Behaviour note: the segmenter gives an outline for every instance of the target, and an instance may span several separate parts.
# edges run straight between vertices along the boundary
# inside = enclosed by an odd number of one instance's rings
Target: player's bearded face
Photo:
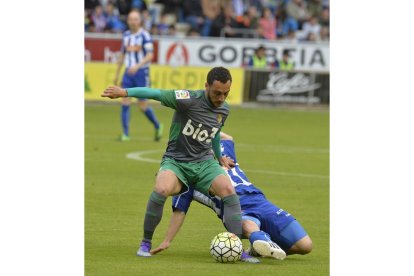
[[[231,82],[229,81],[226,83],[222,83],[219,81],[215,80],[211,86],[207,82],[205,85],[208,97],[211,103],[216,107],[220,107],[225,101],[229,93],[231,85]]]

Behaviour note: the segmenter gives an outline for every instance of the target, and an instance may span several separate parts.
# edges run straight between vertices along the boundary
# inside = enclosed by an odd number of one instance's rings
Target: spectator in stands
[[[316,17],[312,16],[313,17],[310,17],[308,21],[303,24],[302,33],[301,37],[298,39],[304,39],[314,41],[314,36],[316,40],[319,38],[319,34],[321,29],[320,23],[319,25],[318,20]],[[315,35],[310,35],[311,33]]]
[[[176,36],[176,29],[174,24],[171,24],[168,28],[168,35],[171,36]]]
[[[168,31],[169,25],[167,21],[168,21],[167,15],[165,14],[163,14],[161,18],[161,22],[157,25],[159,35],[168,35]]]
[[[131,3],[131,9],[136,9],[140,11],[146,10],[147,8],[145,1],[141,0],[134,0],[130,1]]]
[[[274,15],[276,12],[276,11],[282,8],[284,8],[283,6],[285,2],[288,2],[285,0],[263,0],[262,2],[263,6],[269,8],[272,12]]]
[[[296,32],[292,30],[289,30],[286,36],[283,37],[283,41],[285,41],[291,43],[297,43],[298,41],[296,34]]]
[[[283,51],[282,60],[279,61],[277,67],[278,68],[282,71],[289,71],[294,69],[295,65],[295,64],[291,58],[288,50],[284,49],[286,50]]]
[[[221,9],[220,4],[220,0],[203,0],[201,1],[202,7],[202,11],[204,16],[204,20],[203,25],[201,29],[201,36],[210,36],[210,32],[212,27],[213,21],[219,16]]]
[[[153,35],[159,35],[157,24],[152,24],[150,30],[150,34]]]
[[[299,25],[299,27],[301,27],[303,22],[307,20],[309,17],[309,13],[306,7],[306,3],[302,0],[290,0],[286,7],[287,15],[291,17],[297,21]]]
[[[254,54],[251,58],[248,64],[248,66],[255,68],[269,68],[266,55],[266,48],[262,45],[260,45],[256,50]]]
[[[185,22],[184,17],[183,19],[182,2],[181,0],[155,0],[157,1],[151,0],[158,4],[164,5],[163,6],[163,11],[162,9],[163,14],[169,14],[174,15],[178,22]],[[147,0],[147,6],[150,6],[148,2]]]
[[[115,33],[121,33],[126,29],[126,25],[121,21],[118,15],[119,13],[112,3],[108,2],[105,8],[106,24],[105,30]]]
[[[275,40],[276,38],[276,21],[274,16],[269,8],[264,8],[263,10],[261,19],[259,20],[259,24],[261,28],[261,33],[258,34],[260,34],[266,39],[271,40]]]
[[[237,17],[241,22],[241,18],[242,18],[244,13],[246,9],[245,5],[243,0],[233,0],[232,2],[232,6],[236,20],[237,20]]]
[[[319,41],[319,34],[318,34],[311,32],[309,33],[308,34],[308,35],[305,40],[306,41],[314,42]]]
[[[255,7],[255,10],[258,11],[262,11],[264,7],[262,2],[264,1],[262,0],[251,0],[247,1],[248,3],[249,8],[251,7]]]
[[[276,28],[276,35],[279,37],[285,37],[291,31],[295,32],[299,29],[298,22],[292,17],[287,15],[286,9],[282,8],[276,11],[276,21],[278,22]]]
[[[153,19],[152,19],[149,11],[148,10],[144,10],[143,12],[142,10],[142,21],[143,27],[145,30],[150,31],[153,23]]]
[[[321,16],[323,8],[322,1],[320,0],[309,0],[308,3],[307,7],[310,16],[318,17],[319,18]]]
[[[103,12],[102,6],[98,5],[99,6],[96,6],[94,11],[92,15],[92,19],[94,27],[94,31],[97,32],[102,32],[105,30],[106,24],[106,18]]]
[[[330,23],[330,15],[329,8],[324,8],[322,11],[320,19],[320,23],[322,27],[328,27],[329,29]]]
[[[329,41],[329,28],[324,26],[325,27],[321,27],[320,33],[319,36],[321,41]]]
[[[120,19],[124,22],[126,22],[126,19],[128,14],[131,9],[131,0],[116,0],[116,6],[118,7]]]
[[[247,13],[248,11],[249,27],[251,29],[257,29],[257,27],[259,24],[259,18],[256,6],[249,6]]]
[[[183,12],[185,20],[186,23],[190,24],[191,28],[193,28],[197,30],[200,30],[201,25],[204,23],[203,14],[202,8],[200,0],[183,0]]]
[[[237,33],[234,30],[234,28],[238,28],[238,23],[235,18],[233,10],[233,6],[230,4],[225,6],[219,16],[213,21],[210,32],[210,36],[214,36],[216,37],[220,36],[220,35],[223,29],[225,37],[237,37]]]
[[[89,14],[88,13],[88,12],[85,8],[84,17],[85,15],[84,22],[85,28],[85,32],[92,32],[93,30],[93,23],[91,18]]]
[[[85,8],[87,11],[89,15],[93,12],[96,6],[100,5],[100,1],[98,0],[85,0]]]
[[[187,37],[200,37],[200,34],[197,29],[193,28],[190,28],[187,33]]]

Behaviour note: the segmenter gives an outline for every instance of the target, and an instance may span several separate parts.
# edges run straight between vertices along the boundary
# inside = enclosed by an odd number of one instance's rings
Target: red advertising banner
[[[94,34],[85,34],[85,40],[84,38],[85,48],[85,61],[89,62],[94,61],[112,63],[116,62],[118,55],[119,57],[121,47],[122,35],[118,34],[117,35],[113,34],[96,35]],[[154,40],[154,58],[153,63],[158,63],[158,40]]]

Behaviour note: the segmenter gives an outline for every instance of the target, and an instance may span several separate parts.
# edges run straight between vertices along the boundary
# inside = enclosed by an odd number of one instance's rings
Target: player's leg
[[[293,221],[280,232],[281,237],[288,241],[288,244],[291,245],[287,250],[287,254],[290,255],[295,254],[299,254],[304,255],[310,253],[312,250],[313,245],[311,239],[304,229],[297,220]]]
[[[145,99],[139,99],[138,104],[140,110],[144,113],[147,118],[153,125],[155,129],[155,135],[154,140],[158,142],[161,138],[163,131],[163,125],[159,123],[159,122],[151,106],[149,106],[148,101]],[[135,76],[136,84],[137,87],[149,87],[150,85],[150,75],[149,68],[146,68],[138,70]]]
[[[260,230],[260,221],[256,217],[244,215],[242,215],[243,235],[249,239],[250,243],[250,250],[247,251],[253,256],[257,256],[272,257],[277,259],[282,260],[286,257],[285,251],[278,246],[274,241],[272,241],[268,233]]]
[[[163,133],[163,124],[159,123],[158,119],[157,119],[152,107],[150,106],[149,105],[147,100],[145,99],[139,99],[138,104],[139,109],[144,113],[147,118],[153,125],[155,129],[155,133],[154,140],[158,142],[161,138]]]
[[[144,236],[139,249],[136,255],[147,257],[151,256],[150,252],[151,248],[151,242],[154,232],[162,217],[163,209],[167,196],[178,194],[182,189],[185,177],[183,173],[177,165],[175,161],[171,159],[164,159],[161,164],[161,167],[157,175],[154,191],[152,192],[148,201],[144,222]]]
[[[121,141],[128,141],[130,140],[129,133],[130,110],[130,98],[122,98],[121,107],[121,116],[122,130]]]
[[[195,189],[206,195],[210,195],[211,194],[219,196],[223,202],[223,222],[228,230],[241,238],[242,234],[241,215],[241,211],[239,198],[236,193],[234,188],[230,181],[229,177],[217,161],[213,159],[209,159],[201,162],[194,168],[194,174],[193,183],[195,183]]]
[[[130,110],[130,106],[131,102],[130,98],[122,98],[121,101],[121,117],[122,133],[120,139],[122,141],[130,141],[129,132]],[[130,76],[126,73],[124,73],[121,85],[125,88],[132,87],[133,87],[133,81]]]
[[[263,209],[261,229],[269,234],[271,239],[275,242],[288,254],[308,254],[312,249],[312,242],[307,233],[300,224],[292,215],[268,201],[264,200],[262,204],[262,209]]]
[[[209,190],[212,193],[222,198],[224,208],[223,213],[223,221],[227,229],[231,232],[235,234],[240,237],[242,236],[241,211],[240,203],[239,198],[236,193],[227,175],[219,174],[213,181]]]

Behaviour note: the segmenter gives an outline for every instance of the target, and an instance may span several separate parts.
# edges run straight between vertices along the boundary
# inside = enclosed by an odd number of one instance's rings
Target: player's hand
[[[163,241],[158,247],[150,251],[151,254],[154,255],[163,251],[169,248],[170,244],[170,242],[168,241]]]
[[[233,160],[226,156],[222,156],[219,161],[220,161],[220,164],[225,167],[225,168],[230,170],[231,169],[234,167],[235,167],[235,162]]]
[[[137,64],[133,66],[129,68],[128,68],[127,72],[129,75],[133,75],[138,71],[141,66],[138,64]]]
[[[126,90],[120,87],[116,86],[111,86],[105,89],[105,90],[101,96],[102,97],[107,97],[113,99],[122,97],[126,97],[127,95],[127,94]]]

